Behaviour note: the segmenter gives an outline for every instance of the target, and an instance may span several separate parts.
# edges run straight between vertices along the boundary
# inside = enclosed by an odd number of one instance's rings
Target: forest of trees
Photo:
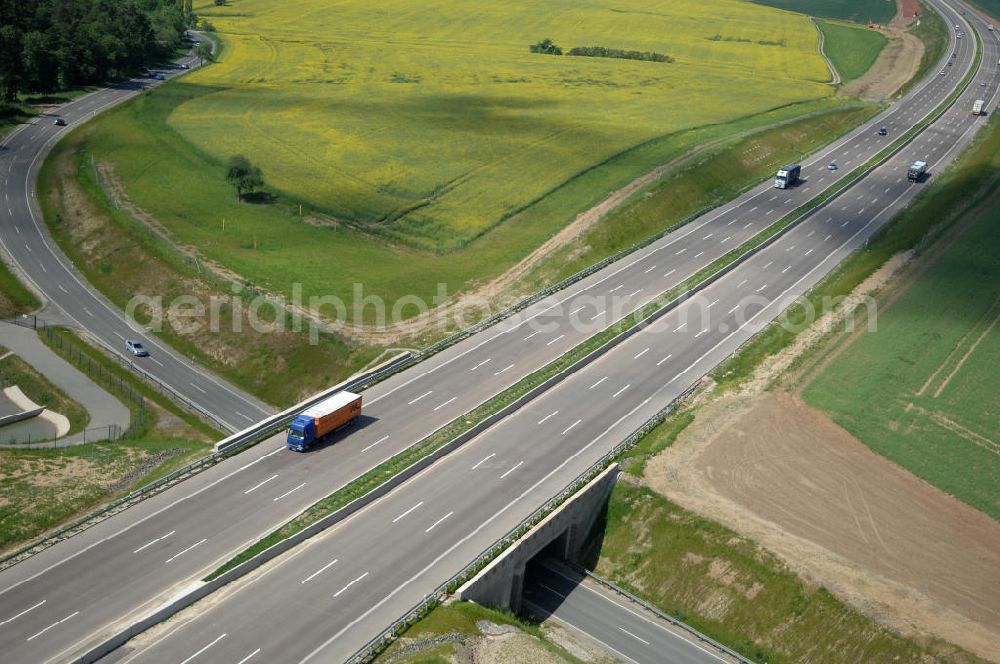
[[[135,73],[155,60],[168,56],[180,44],[186,28],[195,22],[190,0],[0,0],[0,102],[12,102],[22,93],[47,93],[82,85],[103,83]]]

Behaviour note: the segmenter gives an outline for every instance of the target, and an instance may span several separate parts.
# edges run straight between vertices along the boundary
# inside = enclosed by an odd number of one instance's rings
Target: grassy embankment
[[[84,444],[68,448],[31,450],[0,450],[0,491],[5,499],[0,508],[0,550],[11,548],[144,484],[154,480],[206,453],[210,448],[208,442],[222,436],[139,381],[116,363],[69,332],[56,330],[64,343],[50,345],[68,361],[85,371],[100,385],[114,394],[120,394],[125,388],[144,397],[143,424],[124,439],[113,443]],[[130,408],[133,421],[138,421],[138,405],[134,400],[122,399]],[[101,365],[102,371],[93,371],[92,363]]]
[[[477,621],[488,621],[496,625],[516,627],[521,633],[515,642],[499,646],[492,654],[503,661],[524,661],[552,663],[567,662],[578,664],[583,661],[548,640],[545,631],[509,613],[490,609],[470,602],[459,602],[436,607],[422,620],[405,631],[398,640],[377,657],[374,661],[379,663],[392,662],[402,664],[446,664],[454,660],[457,645],[461,645],[463,650],[473,646],[482,633],[476,625]]]
[[[889,40],[879,32],[864,27],[825,20],[817,20],[816,24],[824,35],[824,51],[845,82],[859,78],[870,69]]]
[[[896,5],[894,0],[812,0],[806,4],[799,0],[753,0],[758,4],[788,10],[794,12],[803,12],[816,17],[836,19],[858,23],[866,23],[870,20],[876,23],[883,24],[888,23],[896,13]]]
[[[528,278],[533,289],[560,280],[608,256],[632,246],[637,240],[651,236],[709,207],[723,204],[771,174],[782,164],[797,159],[826,144],[863,122],[880,108],[872,104],[845,104],[837,112],[821,113],[748,136],[737,136],[697,155],[649,186],[588,231],[556,252]]]
[[[26,314],[38,309],[41,305],[37,297],[19,281],[5,263],[0,260],[0,317],[8,317],[20,314]]]
[[[374,357],[376,350],[346,343],[328,334],[320,334],[318,344],[309,344],[306,334],[268,325],[274,318],[274,310],[266,307],[259,313],[263,326],[250,325],[248,292],[205,273],[185,255],[173,250],[123,210],[108,205],[83,142],[91,127],[79,129],[58,145],[41,170],[39,185],[39,198],[54,238],[90,281],[119,307],[126,308],[133,295],[162,297],[165,308],[177,297],[195,295],[209,312],[213,298],[222,303],[217,309],[217,331],[213,331],[209,320],[199,319],[197,328],[180,333],[166,323],[162,336],[182,354],[196,358],[215,372],[271,403],[285,405],[334,383]]]
[[[26,396],[37,404],[67,417],[70,425],[69,433],[75,433],[84,429],[89,421],[89,415],[85,409],[50,382],[40,373],[15,354],[0,360],[0,389],[17,385]]]

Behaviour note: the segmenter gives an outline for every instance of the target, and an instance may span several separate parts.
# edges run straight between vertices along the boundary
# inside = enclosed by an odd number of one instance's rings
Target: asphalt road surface
[[[867,126],[805,164],[803,185],[782,192],[765,185],[516,317],[456,346],[366,392],[366,421],[341,441],[302,456],[284,451],[274,439],[0,574],[0,642],[11,661],[58,661],[84,649],[126,618],[148,611],[299,510],[593,334],[582,323],[603,307],[628,312],[692,273],[743,239],[810,197],[875,152],[885,142]],[[830,269],[920,190],[900,176],[916,152],[939,169],[980,120],[970,117],[965,100],[987,95],[976,82],[956,108],[899,155],[779,241],[709,288],[703,305],[716,317],[710,329],[677,319],[698,302],[689,303],[364,512],[299,549],[258,583],[303,564],[324,570],[301,587],[344,581],[341,604],[331,609],[300,593],[263,585],[231,590],[256,597],[265,615],[294,615],[294,624],[283,624],[299,647],[280,651],[282,659],[308,655],[302,648],[323,646],[321,660],[346,656],[461,565],[588,465],[599,453],[673,398]],[[890,127],[890,139],[940,102],[971,60],[972,40],[957,43],[958,57],[948,76],[934,77],[872,125]],[[422,535],[413,523],[431,504],[421,497],[377,527],[367,529],[378,510],[425,489],[445,500],[474,494],[478,499],[439,513]],[[208,643],[201,631],[233,619],[234,614],[214,609],[179,632],[178,641],[165,640],[146,652],[152,662]],[[242,618],[212,648],[244,645],[268,631],[241,609]],[[985,59],[990,95],[995,89],[996,44],[989,42]],[[333,542],[348,545],[342,558],[311,559]],[[366,562],[372,568],[346,579],[353,566]],[[314,636],[344,632],[324,646]],[[841,164],[840,171],[819,170],[832,159]],[[457,466],[486,448],[492,449],[465,467]],[[393,519],[418,502],[422,504],[396,523]],[[329,620],[313,633],[318,618]]]
[[[136,361],[138,368],[158,380],[181,399],[223,428],[232,431],[241,430],[271,414],[273,409],[209,374],[173,351],[126,318],[122,312],[95,291],[51,240],[36,198],[37,177],[45,157],[56,142],[69,131],[99,113],[161,83],[151,78],[131,80],[84,96],[60,108],[58,113],[45,114],[11,132],[0,144],[0,180],[3,198],[0,208],[0,243],[19,270],[59,313],[122,358]],[[140,339],[150,352],[149,358],[133,358],[124,348],[125,339]],[[162,72],[169,78],[187,71],[179,65],[193,66],[198,59],[190,55]],[[53,123],[57,117],[66,121],[66,126],[58,126]]]
[[[524,585],[523,610],[535,619],[557,622],[593,640],[620,660],[637,664],[664,664],[728,663],[740,661],[706,643],[700,643],[690,634],[674,626],[642,607],[575,573],[546,562],[529,564]]]

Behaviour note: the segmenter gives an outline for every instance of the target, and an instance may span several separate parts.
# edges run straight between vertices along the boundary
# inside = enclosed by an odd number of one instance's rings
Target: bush
[[[558,46],[550,39],[548,38],[530,46],[530,51],[533,53],[537,53],[555,55],[562,55],[563,53],[562,49]]]

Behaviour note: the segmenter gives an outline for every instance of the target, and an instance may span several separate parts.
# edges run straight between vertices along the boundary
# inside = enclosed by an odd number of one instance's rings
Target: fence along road
[[[121,514],[0,574],[2,605],[19,608],[11,629],[0,633],[0,641],[30,662],[77,652],[98,639],[123,617],[145,612],[156,599],[201,576],[248,541],[252,541],[324,495],[477,404],[588,335],[567,323],[567,316],[584,316],[577,309],[580,298],[613,298],[628,312],[731,247],[739,238],[720,231],[753,233],[803,200],[840,175],[823,173],[825,184],[818,181],[784,194],[793,200],[769,201],[775,191],[765,184],[722,211],[707,215],[636,254],[579,282],[574,288],[537,303],[508,321],[460,343],[370,390],[366,395],[368,418],[344,445],[329,446],[309,455],[282,454],[275,440],[221,464],[185,483]],[[933,78],[878,122],[901,128],[907,125],[906,115],[920,118],[946,95],[955,81],[944,83]],[[872,140],[867,130],[859,130],[811,162],[814,167],[840,155],[873,154],[882,144]],[[41,637],[28,643],[22,631],[45,627],[73,614]],[[150,565],[138,555],[169,548],[162,565]],[[539,331],[527,320],[553,323],[552,329]],[[774,204],[773,213],[754,213],[764,201]],[[962,49],[959,65],[968,65],[970,53]]]
[[[995,99],[998,49],[995,40],[985,44],[984,68],[953,108],[906,147],[773,244],[703,291],[703,306],[714,312],[710,325],[695,325],[687,315],[701,302],[689,302],[668,315],[370,507],[279,560],[267,574],[231,588],[181,626],[126,656],[130,661],[172,661],[189,656],[237,661],[250,656],[291,661],[332,661],[347,658],[371,636],[415,604],[590,465],[628,433],[691,385],[697,378],[727,356],[870,237],[921,190],[905,181],[905,169],[917,154],[940,171],[971,138],[981,120],[969,116],[971,100],[986,93]],[[229,486],[231,505],[241,492],[257,512],[295,488],[296,479],[264,471],[257,485]],[[155,569],[160,558],[183,556],[191,549],[172,545],[153,551],[145,570]],[[968,38],[954,45],[960,70],[970,62],[975,46]],[[59,610],[81,610],[74,620],[93,621],[91,604],[78,609],[64,603]],[[212,533],[188,533],[186,542],[207,542]],[[964,18],[946,10],[950,22],[964,24]],[[282,630],[267,630],[277,617],[282,621]],[[127,542],[116,542],[115,551],[127,548]]]

